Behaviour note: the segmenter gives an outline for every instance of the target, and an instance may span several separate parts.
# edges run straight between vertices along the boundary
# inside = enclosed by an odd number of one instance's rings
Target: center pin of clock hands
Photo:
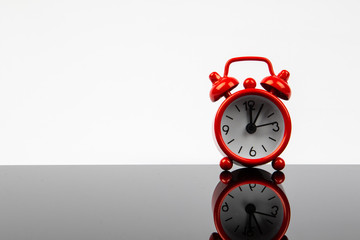
[[[248,220],[248,224],[246,224],[245,229],[246,234],[249,236],[249,234],[253,235],[251,224],[251,219],[253,218],[257,227],[259,230],[260,234],[262,234],[262,231],[258,222],[255,216],[256,210],[256,209],[255,205],[251,204],[249,204],[245,207],[245,211],[248,213],[249,217]],[[249,228],[246,227],[249,226]]]
[[[256,132],[258,126],[256,126],[256,122],[263,108],[264,104],[261,104],[260,108],[254,120],[252,118],[252,112],[254,109],[254,104],[250,104],[254,102],[250,101],[249,100],[248,106],[249,104],[249,115],[250,121],[248,125],[247,123],[246,130],[249,134],[252,134]]]

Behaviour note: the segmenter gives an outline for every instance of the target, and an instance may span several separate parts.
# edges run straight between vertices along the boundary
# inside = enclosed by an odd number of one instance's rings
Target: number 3
[[[272,209],[276,209],[275,210],[271,212],[271,216],[272,215],[275,217],[277,215],[279,208],[277,206],[273,206]]]
[[[276,126],[275,130],[274,127],[272,130],[276,132],[278,132],[280,128],[279,127],[278,122],[273,122],[275,123],[271,124]]]

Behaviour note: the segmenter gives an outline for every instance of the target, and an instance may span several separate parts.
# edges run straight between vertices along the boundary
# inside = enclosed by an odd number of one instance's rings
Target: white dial
[[[220,211],[220,218],[221,224],[227,236],[231,239],[273,239],[280,230],[284,217],[284,211],[282,203],[278,195],[271,189],[263,185],[253,183],[255,184],[248,184],[237,187],[234,189],[227,195],[222,203]]]
[[[269,155],[277,149],[283,138],[285,125],[283,116],[279,108],[270,100],[259,95],[246,95],[235,100],[227,107],[222,116],[221,121],[221,135],[226,145],[234,154],[247,159],[257,159],[265,157]]]

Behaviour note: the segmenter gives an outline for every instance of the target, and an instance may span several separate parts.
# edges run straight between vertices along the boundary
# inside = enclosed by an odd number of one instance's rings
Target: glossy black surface
[[[213,220],[211,205],[212,194],[219,180],[220,168],[214,165],[192,165],[169,166],[157,165],[153,166],[0,166],[0,239],[12,240],[79,239],[122,239],[126,240],[155,239],[209,239],[210,234],[216,231]],[[286,179],[282,185],[285,191],[291,207],[291,217],[289,229],[286,234],[289,239],[359,239],[358,234],[360,210],[359,199],[360,165],[287,165],[284,172]],[[272,173],[270,166],[259,167]]]

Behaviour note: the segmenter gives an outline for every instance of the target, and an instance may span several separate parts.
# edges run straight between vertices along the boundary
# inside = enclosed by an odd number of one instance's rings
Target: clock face
[[[221,118],[220,130],[222,138],[224,142],[231,152],[240,157],[248,159],[258,159],[266,157],[275,151],[281,143],[284,136],[285,126],[283,115],[277,105],[267,98],[260,95],[246,95],[236,99],[227,106]]]
[[[273,239],[280,230],[284,219],[284,209],[281,201],[278,195],[269,187],[259,184],[252,183],[254,184],[247,184],[236,187],[225,197],[221,205],[220,216],[221,225],[227,236],[231,239]]]

